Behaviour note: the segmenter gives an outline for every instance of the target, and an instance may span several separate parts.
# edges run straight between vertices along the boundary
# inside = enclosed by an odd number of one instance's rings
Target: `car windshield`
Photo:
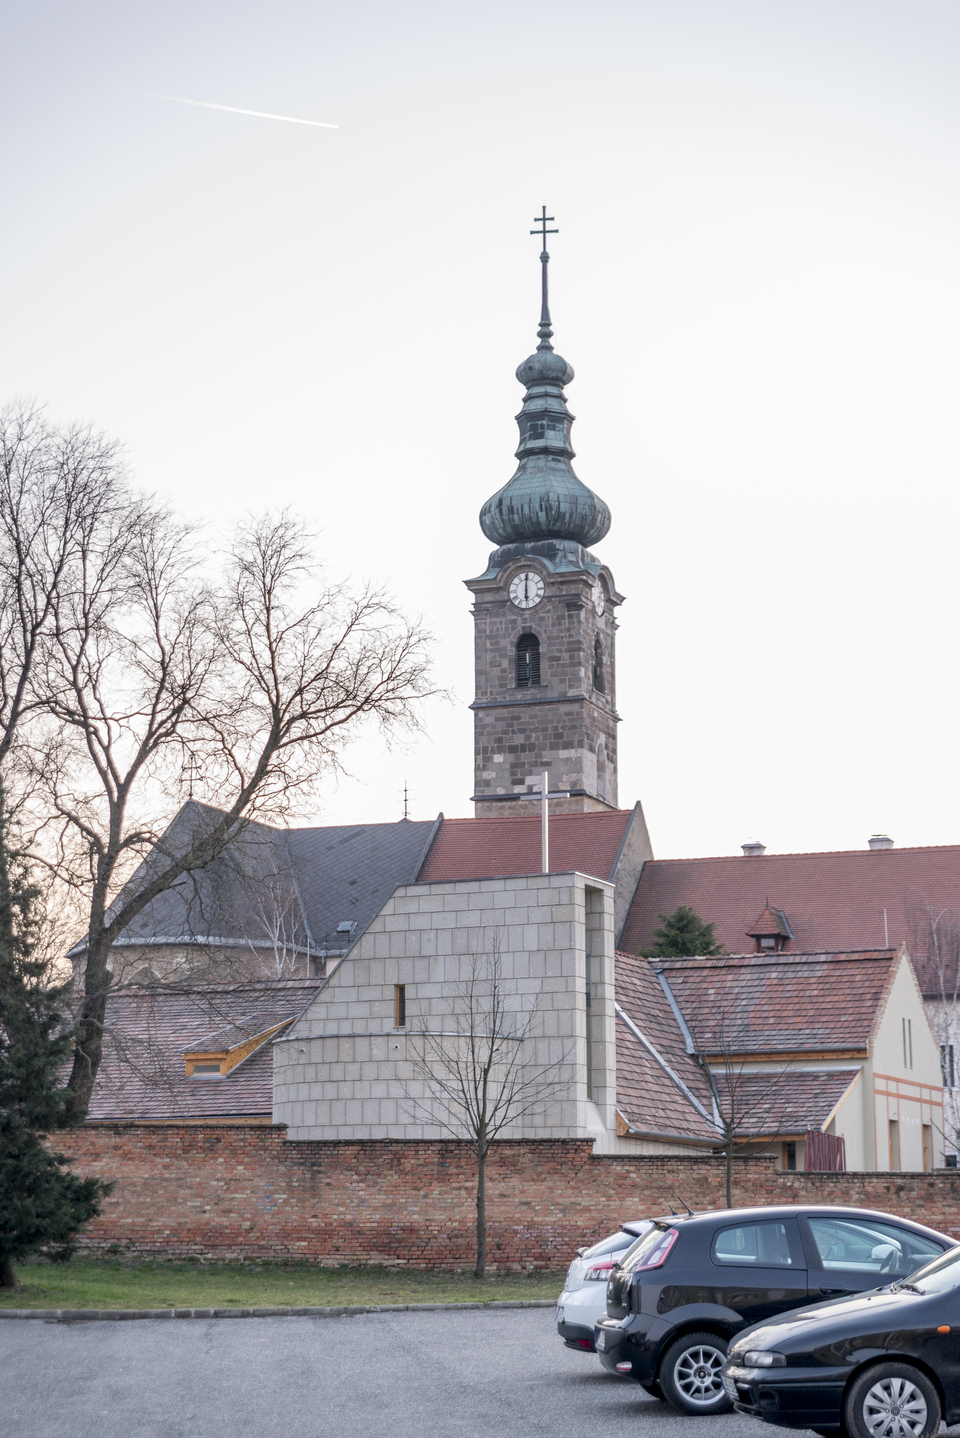
[[[938,1259],[913,1272],[894,1286],[899,1287],[914,1288],[923,1293],[931,1293],[942,1292],[960,1286],[960,1246],[949,1250]]]

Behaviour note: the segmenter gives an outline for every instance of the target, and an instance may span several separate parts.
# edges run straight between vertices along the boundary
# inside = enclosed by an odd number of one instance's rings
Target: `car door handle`
[[[844,1296],[849,1294],[852,1291],[840,1288],[820,1287],[819,1291],[822,1295],[829,1296]]]

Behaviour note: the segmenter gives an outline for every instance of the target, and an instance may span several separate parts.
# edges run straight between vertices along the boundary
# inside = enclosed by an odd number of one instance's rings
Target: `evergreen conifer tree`
[[[654,945],[643,952],[645,957],[682,957],[704,955],[717,955],[722,953],[722,945],[716,942],[715,923],[705,923],[691,906],[681,905],[670,915],[658,914],[662,926],[653,933]]]
[[[51,985],[50,961],[38,952],[39,892],[30,884],[24,858],[10,846],[9,829],[0,811],[0,1288],[18,1287],[13,1262],[44,1247],[62,1258],[70,1253],[72,1236],[85,1221],[99,1213],[99,1200],[111,1186],[94,1179],[82,1179],[67,1170],[67,1158],[46,1148],[40,1136],[76,1122],[67,1107],[69,1092],[60,1082],[60,1071],[72,1048],[72,1038],[64,1023],[65,986]]]

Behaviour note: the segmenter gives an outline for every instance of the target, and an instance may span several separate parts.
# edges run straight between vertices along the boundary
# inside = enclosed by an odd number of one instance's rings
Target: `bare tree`
[[[520,1011],[510,1001],[515,995],[503,976],[501,935],[494,934],[488,955],[472,955],[467,978],[450,987],[450,1013],[442,1017],[443,1029],[410,1033],[411,1079],[406,1085],[408,1102],[414,1115],[470,1146],[477,1160],[475,1277],[484,1277],[486,1267],[486,1167],[492,1143],[510,1126],[554,1097],[568,1054],[550,1062],[538,1062],[533,1054],[538,1004],[536,1000]]]
[[[921,890],[910,887],[903,897],[908,936],[908,948],[925,1002],[925,1009],[940,1048],[942,1074],[944,1086],[943,1139],[950,1148],[960,1149],[960,1109],[957,1101],[960,1078],[958,1059],[960,1052],[960,922],[952,909],[935,907]]]
[[[189,532],[156,509],[145,506],[122,534],[98,535],[71,585],[58,594],[42,694],[50,730],[33,748],[35,775],[49,806],[45,856],[55,875],[88,895],[82,996],[70,1085],[76,1110],[86,1112],[101,1059],[112,946],[138,915],[188,873],[215,861],[255,814],[283,817],[296,797],[305,795],[340,765],[343,747],[370,720],[388,733],[417,723],[417,701],[427,693],[426,635],[402,617],[382,593],[366,590],[357,595],[317,580],[303,529],[286,515],[241,528],[221,587],[212,590],[199,578]],[[170,797],[178,794],[187,762],[216,802],[189,833],[168,830]]]
[[[795,1065],[791,1059],[760,1071],[749,1055],[750,1034],[735,1009],[721,1007],[711,1015],[709,1036],[691,1032],[696,1058],[703,1070],[712,1096],[712,1124],[722,1145],[725,1173],[725,1199],[727,1207],[733,1207],[733,1161],[735,1156],[756,1149],[757,1143],[770,1137],[773,1105],[783,1094],[784,1087]]]

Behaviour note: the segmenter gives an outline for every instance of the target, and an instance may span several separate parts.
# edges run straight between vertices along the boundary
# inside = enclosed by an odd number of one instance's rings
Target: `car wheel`
[[[658,1375],[664,1399],[680,1411],[689,1414],[709,1415],[727,1411],[732,1405],[724,1390],[722,1382],[722,1368],[726,1357],[727,1341],[713,1333],[695,1332],[678,1339],[665,1351]]]
[[[906,1363],[887,1362],[869,1369],[857,1377],[848,1391],[843,1409],[846,1430],[851,1438],[929,1438],[938,1432],[941,1420],[941,1405],[935,1387],[923,1372]]]

